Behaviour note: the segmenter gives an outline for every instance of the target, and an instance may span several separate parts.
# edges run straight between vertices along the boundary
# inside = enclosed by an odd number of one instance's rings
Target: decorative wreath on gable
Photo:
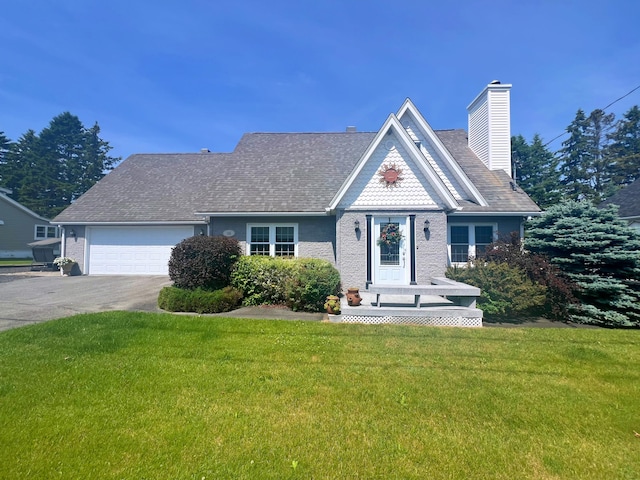
[[[377,242],[379,246],[391,246],[399,244],[402,241],[403,237],[402,233],[399,228],[399,225],[394,223],[390,223],[381,228],[380,236]]]

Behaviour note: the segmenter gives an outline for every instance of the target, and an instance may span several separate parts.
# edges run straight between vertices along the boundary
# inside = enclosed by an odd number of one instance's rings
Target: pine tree
[[[119,159],[108,155],[111,146],[99,137],[100,128],[96,122],[89,130],[85,128],[77,117],[65,111],[51,120],[50,124],[37,135],[31,130],[24,134],[7,154],[4,162],[0,162],[0,185],[13,190],[13,198],[42,216],[52,218],[86,191],[109,171]]]
[[[597,204],[615,191],[615,187],[612,181],[612,162],[611,158],[608,154],[608,139],[614,124],[614,114],[605,114],[603,110],[597,109],[590,114],[588,121],[588,126],[586,131],[588,142],[589,156],[590,162],[584,166],[588,179],[590,190],[585,197]]]
[[[640,177],[640,107],[634,106],[624,114],[623,118],[616,123],[614,132],[608,136],[611,141],[608,154],[612,161],[612,170],[611,175],[617,188],[631,183]]]
[[[589,200],[597,203],[614,190],[611,175],[611,160],[608,154],[608,139],[609,133],[613,127],[614,114],[605,114],[602,110],[596,109],[587,117],[582,110],[578,110],[576,117],[566,130],[571,136],[562,143],[563,147],[560,151],[560,170],[565,197],[574,200]]]
[[[9,156],[11,167],[12,175],[8,182],[9,186],[13,191],[13,197],[26,207],[43,216],[50,218],[53,212],[51,207],[56,205],[57,187],[57,173],[51,170],[51,167],[43,157],[39,138],[32,129],[22,135]]]
[[[525,247],[532,252],[546,255],[570,281],[580,286],[577,296],[581,303],[571,307],[571,319],[578,322],[607,326],[640,326],[640,235],[617,217],[617,207],[613,206],[601,209],[586,202],[571,201],[547,209],[546,214],[529,222]]]
[[[520,135],[512,137],[512,155],[517,183],[538,205],[544,208],[559,202],[561,198],[561,186],[559,173],[557,169],[558,163],[554,156],[544,145],[540,137],[537,133],[533,138],[531,145]]]

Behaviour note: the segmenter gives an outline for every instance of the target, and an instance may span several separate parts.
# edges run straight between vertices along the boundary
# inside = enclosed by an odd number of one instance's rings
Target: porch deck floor
[[[482,326],[482,310],[458,305],[443,297],[435,295],[422,295],[419,309],[414,304],[414,295],[384,295],[380,308],[376,304],[376,294],[361,291],[362,302],[360,306],[349,306],[346,295],[341,298],[341,315],[331,316],[333,321],[342,321],[370,323],[411,323],[427,325],[476,326]]]
[[[412,311],[421,310],[424,308],[439,306],[452,306],[453,302],[440,296],[434,295],[421,295],[420,309],[417,309],[414,304],[414,295],[384,295],[381,302],[381,308],[406,309],[411,309]],[[343,313],[355,315],[358,311],[371,308],[378,309],[376,302],[377,295],[366,291],[359,291],[362,301],[360,306],[349,306],[345,294],[341,299],[341,308]]]

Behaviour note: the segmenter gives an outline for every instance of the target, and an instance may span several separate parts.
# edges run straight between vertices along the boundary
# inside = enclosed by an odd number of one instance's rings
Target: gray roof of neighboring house
[[[632,183],[618,191],[615,195],[604,201],[602,205],[614,204],[619,206],[619,216],[623,218],[629,218],[640,217],[640,178]]]
[[[343,183],[376,135],[376,132],[346,132],[342,133],[250,133],[243,136],[232,153],[133,154],[53,220],[60,223],[125,222],[182,222],[203,220],[194,212],[229,213],[324,212]],[[467,136],[464,130],[435,131],[491,206],[482,207],[464,201],[464,211],[494,212],[507,211],[539,211],[538,207],[523,192],[511,190],[507,174],[489,171],[467,146]]]

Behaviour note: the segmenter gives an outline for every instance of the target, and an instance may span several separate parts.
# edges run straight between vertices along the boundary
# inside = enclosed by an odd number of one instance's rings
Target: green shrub
[[[169,262],[169,276],[174,282],[174,286],[185,289],[193,289],[200,288],[208,290],[217,290],[229,285],[231,272],[242,252],[237,239],[220,236],[194,236],[184,240],[173,248]]]
[[[287,301],[287,279],[293,277],[293,263],[289,260],[264,256],[243,256],[238,261],[231,276],[231,285],[243,293],[243,304],[248,306],[265,304],[276,305],[285,305]]]
[[[158,299],[158,306],[164,310],[174,312],[219,313],[231,311],[238,305],[242,297],[241,292],[231,287],[226,287],[220,290],[211,291],[200,289],[193,290],[180,288],[173,286],[163,288],[160,292]]]
[[[563,275],[559,268],[550,261],[546,256],[530,252],[525,249],[518,233],[514,232],[508,237],[504,237],[488,245],[482,259],[489,262],[504,263],[521,268],[534,283],[546,286],[546,297],[543,316],[555,320],[566,321],[570,316],[570,310],[577,302],[575,293],[580,288]]]
[[[316,259],[287,259],[262,256],[244,256],[236,264],[231,279],[231,283],[234,287],[243,292],[243,305],[285,305],[294,310],[317,311],[322,311],[326,296],[338,293],[340,282],[339,273],[328,261]]]
[[[288,279],[287,288],[288,305],[293,311],[301,310],[314,312],[323,310],[327,295],[334,295],[338,293],[340,289],[340,276],[338,271],[327,261],[316,259],[298,259],[293,261],[295,266],[294,272],[294,276]]]
[[[473,265],[469,264],[465,267],[450,267],[445,274],[448,278],[475,286],[481,289],[481,296],[478,300],[478,307],[489,317],[503,317],[513,315],[538,314],[545,305],[546,293],[546,287],[535,283],[530,280],[524,270],[518,267],[503,263],[477,261]]]

